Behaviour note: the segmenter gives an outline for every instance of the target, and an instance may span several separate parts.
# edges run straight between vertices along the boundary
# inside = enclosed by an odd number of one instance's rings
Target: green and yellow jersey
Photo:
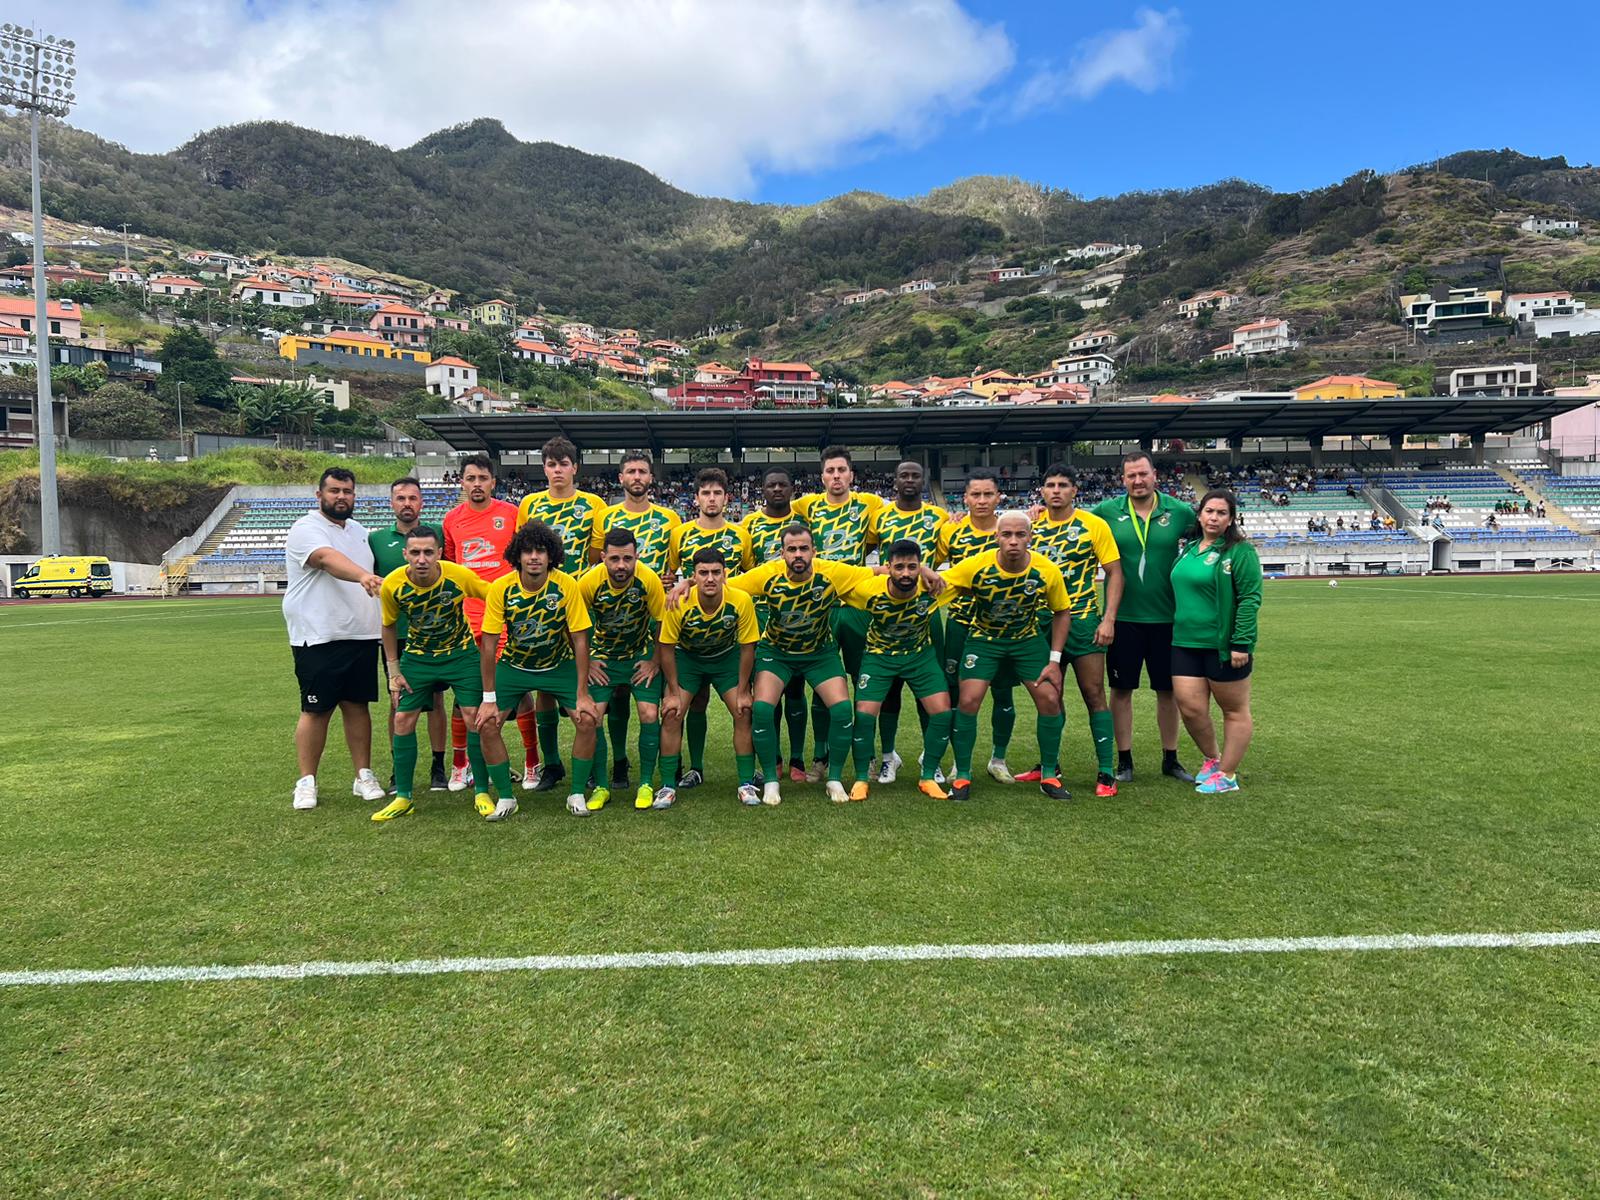
[[[905,655],[917,653],[932,644],[931,619],[935,610],[944,605],[953,594],[948,588],[937,596],[930,594],[920,580],[911,597],[901,599],[890,589],[889,575],[875,575],[853,587],[844,598],[849,605],[868,614],[865,648],[866,653],[881,655]]]
[[[706,611],[697,588],[667,610],[661,624],[660,641],[699,658],[712,658],[725,654],[743,644],[754,644],[760,637],[752,597],[744,591],[725,587],[721,604],[714,610]]]
[[[1076,507],[1067,518],[1058,522],[1043,514],[1033,525],[1032,549],[1050,559],[1061,571],[1068,595],[1071,614],[1076,618],[1100,612],[1095,580],[1100,566],[1120,560],[1120,551],[1107,523],[1092,513]]]
[[[590,546],[595,555],[603,555],[603,538],[608,529],[621,528],[631,530],[636,536],[638,561],[659,575],[667,570],[667,554],[672,530],[682,523],[678,514],[660,505],[652,504],[642,512],[629,512],[621,502],[608,506],[596,514],[592,530]]]
[[[873,575],[871,569],[817,558],[813,560],[811,574],[803,580],[792,579],[783,560],[769,562],[728,580],[728,586],[765,600],[768,611],[764,637],[774,651],[796,657],[815,655],[835,644],[830,625],[830,614],[852,587]]]
[[[845,502],[837,505],[830,502],[825,493],[809,494],[794,500],[794,510],[811,531],[817,556],[832,562],[856,565],[865,564],[872,521],[885,502],[877,495],[851,491]]]
[[[955,565],[996,548],[995,534],[998,526],[983,531],[973,526],[970,515],[964,515],[946,523],[940,528],[936,553],[937,561]],[[949,605],[950,619],[964,625],[968,624],[971,607],[971,598],[963,595],[955,598]]]
[[[439,657],[474,648],[475,639],[464,611],[464,601],[469,598],[482,600],[491,585],[474,572],[454,562],[440,560],[439,577],[430,585],[422,588],[411,580],[405,567],[398,568],[385,577],[379,594],[383,624],[399,627],[403,621],[406,632],[405,655]]]
[[[579,574],[587,562],[592,538],[595,514],[607,507],[606,501],[594,493],[579,491],[564,499],[554,498],[548,490],[528,494],[518,506],[517,527],[534,520],[544,523],[556,532],[565,549],[564,569],[573,574]]]
[[[591,566],[578,579],[578,590],[592,622],[590,653],[594,659],[625,661],[648,657],[653,651],[655,625],[661,621],[665,608],[665,591],[658,575],[648,567],[639,562],[632,578],[623,588],[615,588],[603,563]]]
[[[704,548],[715,548],[723,553],[727,573],[732,574],[750,570],[755,564],[749,532],[741,525],[726,522],[716,530],[708,530],[693,520],[676,526],[671,532],[667,559],[669,573],[688,576],[692,571],[692,560],[695,553]]]
[[[997,549],[963,560],[942,573],[947,585],[967,597],[970,602],[968,627],[972,635],[990,640],[1013,641],[1030,637],[1038,632],[1041,608],[1053,613],[1069,608],[1067,592],[1060,570],[1043,554],[1030,552],[1029,560],[1020,571],[1011,572],[1000,566]]]
[[[948,511],[939,506],[927,503],[920,504],[917,509],[908,512],[900,509],[897,504],[887,503],[878,509],[872,520],[869,532],[869,546],[877,548],[881,556],[892,543],[906,538],[917,543],[922,552],[922,564],[931,567],[937,566],[939,561],[939,532],[950,519]]]
[[[750,539],[754,561],[758,563],[770,562],[778,558],[781,552],[782,531],[792,524],[805,522],[792,510],[780,518],[769,517],[763,508],[758,508],[745,516],[742,523]]]
[[[573,657],[570,634],[590,629],[592,623],[574,578],[561,570],[549,572],[543,585],[531,592],[522,586],[520,572],[512,572],[488,585],[482,631],[487,634],[507,633],[507,640],[499,661],[524,670],[545,670]]]

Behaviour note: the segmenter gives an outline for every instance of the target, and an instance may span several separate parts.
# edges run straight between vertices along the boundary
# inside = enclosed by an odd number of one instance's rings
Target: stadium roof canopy
[[[1381,436],[1505,433],[1519,430],[1594,401],[1590,398],[1536,396],[1532,397],[1440,397],[1357,400],[1247,400],[1046,406],[997,404],[970,408],[871,408],[719,411],[582,412],[544,411],[492,416],[458,415],[425,416],[420,419],[455,448],[492,453],[537,450],[550,436],[564,435],[583,448],[647,448],[657,453],[670,449],[820,448],[826,445],[897,446],[904,450],[969,445],[1244,438],[1308,439],[1334,435]]]

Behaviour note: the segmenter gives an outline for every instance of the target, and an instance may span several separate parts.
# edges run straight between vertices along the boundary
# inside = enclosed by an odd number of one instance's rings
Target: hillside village
[[[1271,253],[1149,303],[1188,264],[1187,247],[1095,240],[1042,252],[1020,245],[890,283],[816,288],[790,303],[788,316],[761,328],[733,321],[692,331],[616,327],[549,310],[532,296],[463,293],[342,259],[237,253],[52,218],[46,231],[51,333],[68,392],[111,380],[160,395],[164,345],[175,329],[200,329],[229,370],[191,394],[227,428],[252,389],[300,388],[332,411],[282,403],[279,431],[397,433],[420,411],[501,413],[548,407],[669,407],[686,410],[867,405],[954,407],[991,404],[1064,405],[1127,400],[1188,401],[1242,397],[1379,399],[1407,394],[1528,394],[1556,388],[1559,361],[1571,391],[1600,354],[1600,311],[1600,253],[1586,221],[1540,207],[1484,210],[1483,190],[1455,177],[1410,174],[1383,181],[1377,227],[1326,254],[1309,235],[1283,240]],[[0,210],[11,251],[0,283],[0,369],[31,370],[31,236],[19,212]],[[1480,222],[1461,249],[1438,254],[1440,209],[1473,204]],[[1389,252],[1407,241],[1436,246],[1426,265]],[[1516,287],[1567,277],[1578,287]],[[232,421],[268,433],[272,420]]]

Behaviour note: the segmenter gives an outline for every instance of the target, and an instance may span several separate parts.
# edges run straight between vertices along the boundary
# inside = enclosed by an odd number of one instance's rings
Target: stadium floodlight
[[[41,114],[64,119],[75,101],[75,41],[48,36],[37,38],[33,29],[7,23],[0,27],[0,104],[30,113],[34,290],[36,305],[34,334],[37,352],[37,413],[35,431],[40,457],[41,552],[46,555],[60,554],[61,547],[50,368],[48,303],[44,262],[44,244],[38,144]]]

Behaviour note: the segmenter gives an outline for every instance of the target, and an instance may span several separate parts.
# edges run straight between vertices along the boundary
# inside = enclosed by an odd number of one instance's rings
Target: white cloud
[[[71,123],[141,151],[163,151],[212,126],[256,119],[279,119],[401,147],[443,126],[482,116],[497,117],[524,140],[550,140],[640,163],[680,186],[714,194],[749,194],[762,172],[819,169],[872,146],[923,141],[1010,70],[1015,52],[1002,29],[973,19],[956,0],[558,0],[478,2],[323,0],[88,0],[68,6],[50,31],[77,39],[80,101]]]
[[[1147,94],[1173,83],[1174,58],[1187,31],[1176,9],[1161,12],[1140,8],[1133,28],[1109,31],[1079,43],[1065,68],[1046,68],[1033,74],[1012,99],[1010,106],[1012,116],[1022,116],[1070,99],[1089,100],[1114,83],[1123,83]]]

